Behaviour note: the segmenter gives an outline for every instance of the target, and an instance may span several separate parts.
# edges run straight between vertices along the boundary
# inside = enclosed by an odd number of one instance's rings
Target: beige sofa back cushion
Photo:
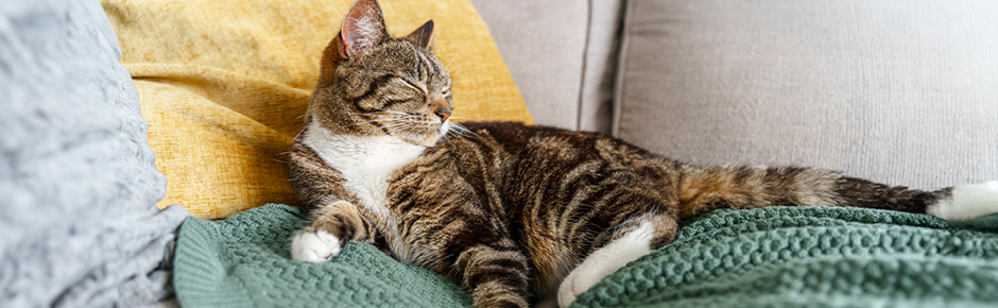
[[[611,101],[613,94],[613,84],[623,0],[580,1],[576,0],[503,0],[471,0],[489,28],[534,120],[538,124],[576,130],[599,131],[609,134],[611,119]]]
[[[615,135],[670,157],[699,164],[730,163],[783,165],[794,164],[828,168],[886,183],[931,189],[998,178],[998,1],[872,1],[854,0],[832,1],[677,1],[631,0],[627,2],[613,129]]]

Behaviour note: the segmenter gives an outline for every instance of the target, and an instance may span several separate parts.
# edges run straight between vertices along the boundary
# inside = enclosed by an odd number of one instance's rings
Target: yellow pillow
[[[157,155],[156,166],[168,179],[167,196],[156,205],[162,208],[175,203],[187,207],[195,217],[218,219],[267,203],[295,203],[292,189],[288,182],[285,153],[301,127],[301,117],[317,81],[321,52],[338,32],[342,19],[353,0],[204,0],[182,1],[140,0],[103,0],[102,4],[116,32],[123,54],[121,62],[130,72],[139,91],[143,117],[149,122],[149,144]],[[430,19],[435,21],[435,52],[449,67],[453,81],[455,116],[467,120],[499,120],[533,122],[486,26],[468,0],[382,0],[381,4],[389,30],[393,35],[404,36]]]

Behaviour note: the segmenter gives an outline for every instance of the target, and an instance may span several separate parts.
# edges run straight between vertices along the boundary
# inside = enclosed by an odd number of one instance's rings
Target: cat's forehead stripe
[[[429,55],[424,52],[417,51],[416,50],[417,57],[417,61],[416,66],[420,68],[419,70],[421,79],[429,82],[427,83],[433,83],[434,79],[440,77],[439,70],[436,64]]]
[[[420,81],[425,80],[429,74],[428,69],[424,69],[425,66],[424,61],[424,57],[419,51],[414,49],[415,57],[415,61],[413,61],[414,68],[416,69],[417,74]]]

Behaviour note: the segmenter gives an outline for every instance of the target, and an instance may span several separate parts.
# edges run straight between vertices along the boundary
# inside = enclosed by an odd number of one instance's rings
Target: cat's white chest
[[[346,135],[335,135],[315,122],[309,125],[304,137],[303,142],[318,153],[321,158],[330,166],[339,171],[345,179],[345,188],[355,194],[361,204],[356,204],[387,220],[394,220],[394,216],[388,209],[387,191],[391,177],[395,170],[415,160],[427,148],[406,143],[396,138],[388,136],[379,136],[375,137]]]

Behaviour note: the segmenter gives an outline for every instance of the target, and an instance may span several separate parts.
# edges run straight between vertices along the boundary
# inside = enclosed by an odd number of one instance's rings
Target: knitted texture
[[[337,258],[325,263],[311,263],[292,261],[290,257],[290,240],[293,234],[306,226],[304,209],[283,205],[269,204],[232,216],[225,220],[214,222],[192,217],[185,221],[181,228],[174,259],[174,286],[182,307],[463,307],[470,306],[470,298],[455,284],[435,273],[417,266],[396,261],[371,245],[360,243],[349,243]]]
[[[958,225],[926,215],[852,208],[812,207],[774,207],[754,210],[717,210],[698,217],[682,228],[673,243],[636,260],[581,295],[573,307],[637,307],[648,306],[693,307],[953,307],[993,306],[998,300],[998,236],[990,231],[998,230],[998,218],[994,215]]]
[[[968,223],[954,224],[925,215],[851,208],[810,207],[776,207],[753,210],[716,210],[686,221],[673,243],[636,260],[581,295],[572,307],[869,307],[873,306],[952,307],[993,306],[998,300],[998,224],[998,216],[992,215]],[[395,261],[368,244],[350,243],[339,256],[327,263],[313,264],[288,260],[290,236],[305,225],[303,209],[271,204],[215,222],[190,217],[181,228],[175,259],[174,284],[181,304],[186,307],[317,307],[454,307],[471,305],[466,294],[455,284],[428,270]]]

